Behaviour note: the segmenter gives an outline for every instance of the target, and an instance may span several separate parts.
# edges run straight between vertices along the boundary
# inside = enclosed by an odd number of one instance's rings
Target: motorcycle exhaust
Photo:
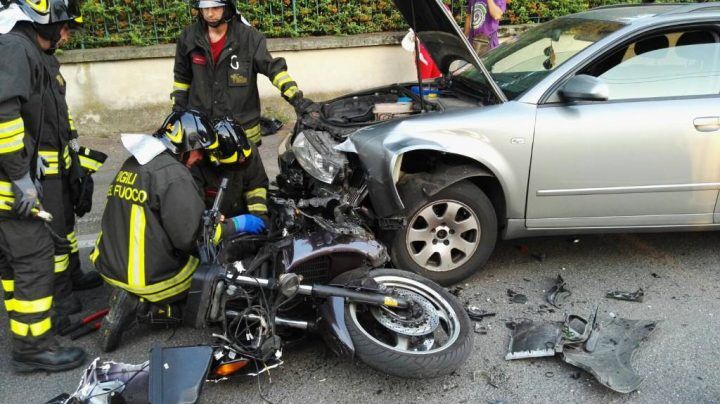
[[[354,291],[339,287],[314,284],[316,285],[298,285],[297,294],[322,298],[334,296],[347,298],[349,300],[355,302],[395,308],[407,308],[411,305],[405,299],[398,297],[394,297],[381,294]],[[273,290],[277,288],[277,283],[266,279],[238,275],[231,279],[236,283],[248,286],[255,286]]]

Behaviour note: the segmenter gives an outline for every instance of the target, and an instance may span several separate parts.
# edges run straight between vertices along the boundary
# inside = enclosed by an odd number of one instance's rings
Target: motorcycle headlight
[[[328,142],[332,143],[322,132],[308,131],[299,132],[294,141],[292,147],[294,154],[302,168],[313,177],[318,180],[328,184],[332,184],[346,163],[347,159],[344,154],[339,153],[332,148],[335,144],[328,144]]]

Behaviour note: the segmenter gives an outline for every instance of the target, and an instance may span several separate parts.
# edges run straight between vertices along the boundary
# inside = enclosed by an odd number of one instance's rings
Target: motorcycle
[[[217,247],[213,242],[214,228],[221,219],[219,208],[228,181],[223,179],[213,205],[204,215],[200,265],[194,276],[184,312],[184,323],[199,329],[218,325],[223,332],[212,334],[220,343],[214,350],[209,378],[222,378],[242,372],[257,375],[282,363],[282,350],[287,343],[312,333],[319,334],[336,354],[350,358],[355,357],[372,368],[391,375],[407,378],[430,378],[448,374],[461,366],[469,357],[473,343],[470,320],[462,305],[447,291],[433,282],[413,273],[383,267],[389,260],[385,246],[377,241],[348,204],[330,203],[319,198],[292,200],[272,191],[268,198],[272,224],[267,235],[241,235],[224,241]]]

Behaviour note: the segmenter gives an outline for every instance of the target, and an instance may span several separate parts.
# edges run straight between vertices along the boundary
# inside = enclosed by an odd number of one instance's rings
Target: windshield
[[[514,99],[541,80],[552,71],[573,56],[590,45],[624,26],[622,23],[578,18],[561,18],[540,25],[529,30],[514,41],[505,43],[494,49],[482,58],[483,63],[499,86],[509,99]],[[488,87],[485,77],[473,66],[469,64],[455,71],[454,76],[477,83],[484,88]]]

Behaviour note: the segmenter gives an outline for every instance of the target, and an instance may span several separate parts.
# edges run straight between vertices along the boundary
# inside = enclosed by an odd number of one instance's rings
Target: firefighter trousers
[[[76,271],[80,271],[80,264],[77,240],[74,229],[75,219],[68,178],[64,173],[48,175],[43,179],[43,196],[42,203],[44,209],[53,215],[51,226],[58,235],[69,240],[72,246],[71,254],[55,255],[54,262],[55,281],[53,294],[56,300],[67,298],[72,292],[72,276]]]
[[[4,296],[4,305],[8,313],[10,330],[13,342],[13,352],[19,354],[28,354],[45,350],[55,343],[51,330],[51,313],[54,277],[54,245],[49,232],[44,223],[38,220],[0,218],[0,275]]]

